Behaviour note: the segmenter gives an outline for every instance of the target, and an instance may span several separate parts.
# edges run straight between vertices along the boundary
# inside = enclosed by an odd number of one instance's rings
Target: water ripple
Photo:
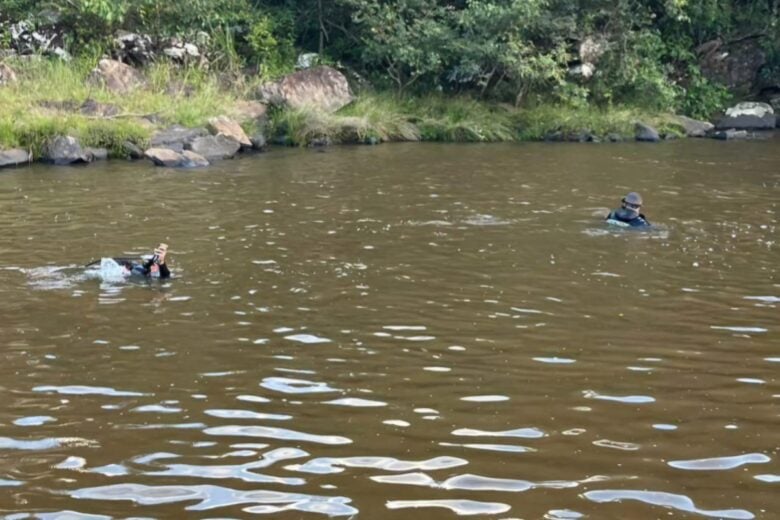
[[[705,516],[724,519],[743,520],[750,520],[755,518],[751,512],[739,509],[709,511],[697,508],[692,500],[684,495],[653,491],[629,490],[596,490],[586,492],[582,495],[587,499],[597,503],[619,502],[625,500],[633,500],[656,506],[687,512],[697,513]]]
[[[500,431],[488,431],[466,428],[453,430],[452,435],[461,436],[470,436],[474,437],[478,436],[495,437],[540,438],[547,435],[541,430],[537,428],[521,428],[512,430]]]
[[[583,393],[583,397],[590,399],[594,399],[612,401],[630,404],[643,404],[656,402],[654,397],[641,395],[615,396],[600,394],[591,390],[585,390]]]
[[[286,511],[312,512],[332,516],[347,516],[357,514],[358,510],[350,505],[351,499],[344,497],[332,497],[261,490],[243,491],[213,485],[179,486],[149,486],[140,484],[126,483],[75,490],[70,493],[73,498],[96,500],[127,500],[142,505],[154,505],[196,500],[200,502],[184,508],[191,511],[201,511],[247,504],[255,504],[243,511],[258,513],[272,513]]]
[[[491,515],[503,513],[508,511],[512,508],[507,504],[491,502],[483,502],[468,500],[451,500],[398,500],[386,502],[386,507],[391,510],[413,508],[413,509],[434,507],[441,508],[445,508],[460,516],[483,515]]]
[[[342,472],[345,467],[358,468],[367,468],[398,472],[407,472],[416,470],[431,471],[449,469],[465,465],[469,462],[457,457],[444,456],[418,461],[411,461],[401,460],[389,457],[367,457],[323,458],[315,458],[302,465],[288,465],[286,469],[307,473],[320,474],[333,474]]]
[[[280,428],[260,426],[221,426],[204,429],[205,434],[219,436],[241,436],[309,442],[330,445],[338,445],[351,444],[352,440],[346,437],[331,435],[317,435]]]
[[[152,395],[143,393],[131,391],[122,391],[107,387],[100,387],[76,385],[59,386],[47,385],[34,387],[32,391],[40,392],[55,393],[67,395],[102,395],[114,397],[135,397]]]
[[[759,464],[771,462],[771,458],[761,453],[752,453],[736,456],[672,461],[668,462],[669,466],[679,469],[692,470],[726,470],[736,468],[748,464]]]
[[[280,377],[266,377],[260,384],[261,387],[271,390],[273,390],[288,394],[296,394],[323,393],[339,391],[338,389],[330,387],[324,382],[316,382],[300,379],[295,379]]]
[[[292,419],[291,415],[262,413],[245,410],[229,409],[209,409],[204,411],[205,414],[210,416],[228,419],[246,419],[269,420],[287,420]]]
[[[340,406],[355,407],[383,407],[388,406],[386,402],[356,398],[342,398],[323,402],[323,404],[327,404]]]

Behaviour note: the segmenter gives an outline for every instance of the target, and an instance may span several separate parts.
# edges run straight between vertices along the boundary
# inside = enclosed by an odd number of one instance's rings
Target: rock
[[[197,46],[191,43],[186,43],[176,38],[175,38],[170,41],[168,46],[163,49],[163,54],[176,62],[181,64],[189,62],[195,59],[201,58],[201,54]]]
[[[183,160],[181,164],[182,167],[190,168],[205,167],[210,165],[209,161],[202,156],[190,150],[185,150],[182,154]]]
[[[115,57],[122,62],[138,66],[142,66],[146,65],[154,60],[155,56],[153,49],[151,37],[147,35],[123,31],[119,31],[114,39],[115,48]]]
[[[624,140],[623,136],[619,134],[615,133],[611,133],[607,135],[607,140],[610,142],[614,143],[623,142]]]
[[[80,106],[79,111],[84,115],[100,117],[109,117],[114,116],[120,113],[120,109],[118,106],[109,104],[102,104],[92,99],[88,99]]]
[[[699,46],[696,50],[703,75],[708,79],[725,85],[731,89],[747,91],[751,90],[756,80],[759,71],[766,62],[766,56],[760,45],[759,38],[745,38],[736,42],[726,44],[720,39],[712,40]]]
[[[251,141],[242,128],[238,123],[225,116],[219,116],[217,117],[213,117],[208,120],[208,128],[213,135],[224,136],[234,140],[240,144],[242,149],[247,149],[253,146]]]
[[[328,66],[321,66],[310,69],[302,70],[286,76],[279,81],[263,85],[258,92],[260,100],[273,105],[284,105],[292,108],[313,107],[328,112],[334,112],[352,102],[353,98],[346,77],[338,71]]]
[[[652,127],[641,122],[637,122],[635,126],[635,140],[643,142],[660,142],[660,137],[658,131]]]
[[[749,136],[746,130],[738,130],[730,129],[723,131],[717,131],[712,134],[713,139],[724,140],[745,139]]]
[[[197,138],[208,135],[208,131],[204,128],[187,128],[177,125],[175,125],[164,130],[155,133],[151,138],[150,143],[152,148],[169,148],[180,152],[189,147],[190,143]]]
[[[188,149],[204,157],[209,161],[233,158],[239,150],[241,145],[233,139],[222,135],[197,137],[189,144]]]
[[[264,125],[267,121],[267,105],[259,102],[249,100],[251,101],[239,101],[234,107],[232,112],[235,118],[240,121],[253,122],[259,125]]]
[[[93,159],[93,155],[88,151],[83,149],[76,138],[69,136],[58,136],[44,146],[42,160],[57,165],[64,165],[80,163],[90,163]]]
[[[705,137],[707,133],[714,129],[714,125],[708,122],[696,120],[685,116],[676,116],[676,121],[683,129],[687,137]]]
[[[266,137],[262,133],[258,133],[253,135],[250,139],[252,143],[252,148],[260,151],[265,150],[267,143]]]
[[[36,29],[32,23],[26,21],[22,21],[17,23],[10,25],[9,32],[10,38],[9,43],[11,48],[16,51],[19,55],[31,56],[35,55],[40,56],[54,56],[69,61],[71,57],[57,42],[62,42],[62,35],[54,31],[46,30],[40,28]]]
[[[153,161],[156,166],[177,167],[182,163],[183,157],[180,153],[168,148],[150,148],[144,152],[145,157]]]
[[[749,102],[743,102],[726,110],[725,116],[718,121],[716,125],[716,129],[773,129],[776,125],[776,117],[772,108],[769,104],[765,103]]]
[[[595,65],[591,63],[583,63],[574,66],[570,68],[568,72],[573,76],[579,76],[585,79],[592,77],[595,72]]]
[[[138,88],[145,86],[146,82],[140,72],[125,64],[115,60],[101,59],[98,64],[98,67],[91,72],[89,80],[92,84],[102,85],[113,93],[122,94],[127,94]]]
[[[135,144],[129,141],[122,142],[122,149],[128,158],[134,160],[140,159],[144,157],[144,151],[139,147]]]
[[[85,149],[86,153],[91,155],[93,161],[102,160],[108,160],[108,150],[104,148],[93,148],[89,147]]]
[[[303,53],[298,56],[295,66],[296,69],[308,69],[318,65],[320,61],[318,53]]]
[[[5,85],[16,82],[17,78],[15,73],[13,69],[9,66],[3,63],[0,63],[0,86]]]
[[[314,137],[309,141],[308,146],[314,148],[321,148],[331,146],[332,142],[330,138],[326,136],[319,137]]]
[[[18,149],[10,149],[8,150],[0,150],[0,168],[11,166],[15,166],[31,162],[32,158],[26,150]]]

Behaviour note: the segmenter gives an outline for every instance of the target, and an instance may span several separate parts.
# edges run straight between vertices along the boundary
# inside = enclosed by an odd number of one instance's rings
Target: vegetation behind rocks
[[[301,54],[344,71],[358,93],[358,101],[333,115],[304,109],[272,112],[269,130],[281,141],[296,145],[314,142],[371,142],[415,139],[461,141],[567,138],[586,129],[600,139],[614,133],[627,135],[637,118],[658,124],[671,135],[676,127],[663,115],[672,112],[702,118],[712,117],[734,99],[776,99],[780,91],[780,32],[777,1],[707,0],[584,0],[577,2],[558,0],[385,1],[373,0],[57,0],[0,0],[0,60],[16,70],[17,82],[6,82],[0,102],[0,146],[22,146],[34,151],[46,137],[69,131],[90,146],[108,147],[114,155],[122,155],[121,143],[128,140],[142,144],[157,127],[172,124],[200,126],[210,117],[231,112],[239,99],[252,98],[258,85],[293,71]],[[101,55],[115,58],[143,69],[147,85],[127,95],[116,94],[85,81]],[[93,105],[110,105],[112,114],[88,110]]]

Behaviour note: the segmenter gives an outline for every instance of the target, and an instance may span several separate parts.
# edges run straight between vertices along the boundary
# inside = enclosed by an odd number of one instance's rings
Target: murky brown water
[[[0,173],[0,511],[9,518],[212,518],[356,516],[362,518],[449,518],[470,514],[509,519],[778,518],[780,511],[780,387],[778,202],[780,194],[780,138],[758,142],[689,141],[656,145],[405,145],[309,150],[278,150],[200,171],[165,171],[138,162],[60,169],[40,167]],[[77,266],[102,255],[148,252],[160,240],[169,242],[175,279],[167,284],[116,284],[85,278]],[[647,217],[659,226],[650,234],[606,229],[598,216],[630,189],[645,195]]]

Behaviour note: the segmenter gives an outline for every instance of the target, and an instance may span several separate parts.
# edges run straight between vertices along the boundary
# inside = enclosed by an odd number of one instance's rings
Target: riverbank
[[[253,77],[212,74],[194,67],[182,68],[165,62],[140,70],[127,68],[118,79],[96,76],[95,60],[81,59],[69,63],[30,58],[6,61],[0,65],[0,151],[17,150],[15,164],[40,160],[59,163],[52,155],[52,143],[65,136],[73,138],[65,144],[81,146],[85,150],[74,154],[84,162],[100,157],[139,158],[151,147],[169,148],[170,142],[159,135],[172,128],[209,129],[211,134],[223,133],[213,125],[217,117],[237,123],[246,137],[235,138],[243,144],[231,152],[249,148],[262,149],[268,143],[297,146],[414,141],[472,142],[549,140],[591,142],[633,140],[644,135],[648,141],[704,134],[712,125],[700,127],[695,135],[680,116],[653,113],[630,107],[612,107],[606,110],[589,106],[569,107],[542,105],[521,108],[460,97],[429,95],[425,97],[402,97],[389,93],[361,91],[335,113],[306,104],[290,109],[257,102],[260,84]],[[196,130],[177,144],[177,153],[190,148],[191,140],[209,132]]]

